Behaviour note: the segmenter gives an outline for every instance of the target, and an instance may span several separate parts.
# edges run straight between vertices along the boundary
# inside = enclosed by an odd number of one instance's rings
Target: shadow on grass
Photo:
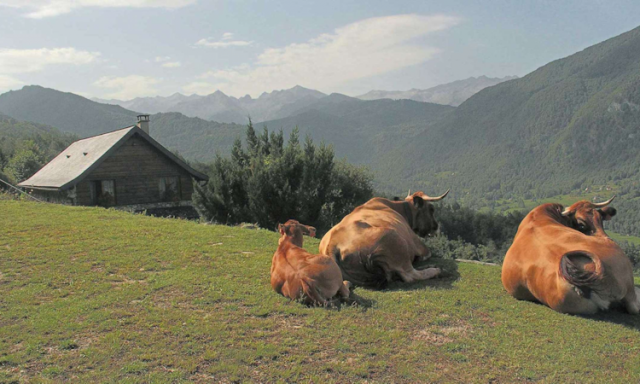
[[[335,303],[332,307],[328,307],[331,309],[335,309],[339,310],[345,307],[353,307],[362,308],[363,310],[367,310],[375,305],[377,301],[372,299],[368,299],[363,297],[352,291],[351,290],[349,298],[342,302]]]
[[[437,289],[452,289],[453,283],[459,279],[460,275],[458,271],[458,266],[455,260],[436,257],[433,257],[425,261],[414,264],[415,268],[420,270],[423,269],[436,267],[441,269],[441,275],[437,278],[409,283],[405,283],[398,279],[388,284],[382,291],[406,291],[423,289],[427,287]]]
[[[607,311],[602,311],[592,315],[575,315],[567,314],[567,316],[575,316],[587,320],[606,322],[621,325],[635,330],[640,332],[640,315],[629,314],[621,303],[613,304],[611,308]],[[551,311],[554,311],[546,305],[538,301],[521,301],[542,306]]]
[[[584,315],[578,316],[585,319],[598,321],[607,322],[624,326],[635,330],[640,332],[640,315],[635,315],[629,314],[623,306],[621,304],[613,306],[609,311],[604,312],[600,312],[596,314],[592,315]]]

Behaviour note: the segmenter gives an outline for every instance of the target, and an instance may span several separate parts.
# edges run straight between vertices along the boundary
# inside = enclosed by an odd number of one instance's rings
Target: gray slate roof
[[[37,189],[58,190],[64,190],[72,187],[79,182],[125,142],[136,133],[192,175],[196,180],[208,180],[207,176],[195,170],[181,160],[138,127],[134,126],[79,140],[73,143],[30,178],[18,184],[18,186]]]

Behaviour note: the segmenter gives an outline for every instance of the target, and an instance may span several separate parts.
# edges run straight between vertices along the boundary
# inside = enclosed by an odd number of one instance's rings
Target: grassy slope
[[[556,314],[544,306],[512,300],[501,288],[499,268],[461,263],[459,281],[444,280],[381,292],[356,289],[356,293],[373,304],[339,309],[306,308],[272,293],[269,283],[270,259],[278,240],[276,233],[138,216],[97,208],[76,208],[12,201],[0,202],[0,382],[15,380],[90,382],[196,380],[308,381],[449,382],[453,381],[636,382],[640,379],[640,318],[622,314],[599,315],[596,319]],[[317,248],[318,240],[309,241],[309,248]]]

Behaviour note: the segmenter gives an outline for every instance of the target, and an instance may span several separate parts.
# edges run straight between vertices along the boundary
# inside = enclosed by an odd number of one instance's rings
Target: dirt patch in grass
[[[453,342],[454,340],[445,335],[436,333],[429,329],[423,329],[413,336],[413,340],[419,341],[438,346],[444,344]]]

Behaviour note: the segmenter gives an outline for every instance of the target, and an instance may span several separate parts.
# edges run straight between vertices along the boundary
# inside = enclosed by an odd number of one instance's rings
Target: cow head
[[[305,225],[300,223],[296,220],[290,219],[284,224],[279,224],[278,230],[281,235],[279,243],[280,243],[286,239],[289,239],[293,244],[297,246],[302,247],[303,241],[303,234],[311,237],[315,237],[316,231],[314,227]]]
[[[616,209],[612,207],[608,206],[613,200],[615,196],[607,201],[600,203],[593,203],[585,200],[575,203],[565,210],[560,214],[567,220],[567,225],[587,235],[595,235],[606,236],[603,227],[603,221],[611,219],[616,213]]]
[[[443,195],[436,197],[430,197],[421,191],[416,192],[412,195],[409,190],[408,196],[404,199],[413,206],[409,223],[416,234],[421,237],[425,237],[438,229],[438,224],[434,216],[434,206],[430,203],[441,200],[449,193],[448,189]]]

